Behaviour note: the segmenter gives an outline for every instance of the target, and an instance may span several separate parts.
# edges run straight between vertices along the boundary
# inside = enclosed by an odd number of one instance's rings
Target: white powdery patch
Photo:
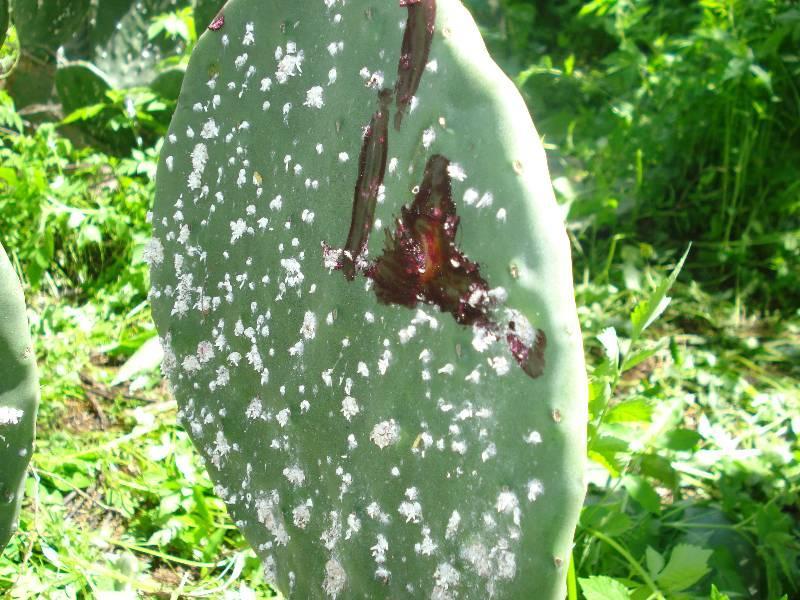
[[[431,595],[432,600],[450,600],[457,597],[456,590],[460,580],[460,574],[453,566],[448,563],[440,563],[437,567],[434,573],[435,586]]]
[[[499,376],[506,375],[510,370],[510,363],[504,356],[498,356],[487,359],[490,365]]]
[[[340,152],[338,156],[339,161],[343,163],[347,162],[349,159],[349,154],[346,152]]]
[[[248,22],[245,27],[245,34],[242,41],[243,45],[247,46],[251,45],[255,42],[254,31],[254,22]]]
[[[473,329],[473,334],[472,345],[477,351],[482,353],[489,349],[498,339],[497,335],[493,332],[484,327],[476,326]]]
[[[301,327],[300,332],[307,341],[315,338],[317,329],[317,316],[311,311],[307,311],[304,316],[303,323]]]
[[[383,353],[381,357],[378,361],[378,370],[381,375],[383,375],[387,372],[390,361],[392,356],[391,352],[387,348]]]
[[[215,354],[212,343],[208,341],[201,341],[197,347],[197,357],[200,363],[204,364],[208,362],[214,358]]]
[[[447,168],[448,173],[450,177],[458,181],[463,182],[467,177],[466,173],[461,165],[457,163],[450,163]]]
[[[349,421],[356,415],[360,412],[360,408],[357,403],[356,399],[350,396],[346,396],[342,402],[342,406],[341,411],[344,417]]]
[[[275,57],[278,61],[278,65],[275,74],[276,79],[279,84],[286,84],[289,78],[302,73],[302,64],[304,60],[304,53],[301,49],[298,53],[295,43],[290,41],[286,45],[286,54],[280,46],[276,50]]]
[[[537,479],[532,479],[527,485],[527,496],[529,501],[533,502],[537,500],[544,492],[544,487],[542,482]]]
[[[386,561],[386,553],[388,550],[388,541],[384,535],[378,534],[376,538],[376,544],[370,548],[371,553],[376,563],[381,564]]]
[[[485,192],[476,204],[476,208],[487,208],[491,206],[493,202],[493,195],[489,192]]]
[[[305,481],[305,474],[303,470],[297,465],[292,465],[294,466],[284,468],[282,472],[289,482],[296,487],[303,485]]]
[[[213,118],[211,118],[204,124],[200,134],[202,138],[207,139],[211,139],[216,138],[219,134],[219,128]]]
[[[151,238],[146,245],[143,252],[143,257],[145,261],[151,268],[160,265],[164,259],[164,251],[163,246],[160,240],[156,238]]]
[[[479,198],[479,192],[473,188],[468,188],[464,193],[463,197],[463,201],[466,205],[471,206],[477,202]]]
[[[436,550],[438,546],[432,539],[430,536],[430,528],[424,527],[422,532],[423,538],[421,542],[415,544],[414,548],[416,553],[426,556],[431,556]]]
[[[305,529],[309,523],[311,518],[311,507],[313,505],[310,499],[306,503],[299,505],[293,509],[292,513],[294,525],[301,529]]]
[[[24,414],[22,410],[13,407],[5,406],[0,406],[0,425],[15,425],[19,423]]]
[[[348,527],[346,531],[344,536],[345,540],[349,540],[353,535],[358,533],[361,529],[361,521],[356,514],[352,513],[348,515],[347,521]]]
[[[507,221],[507,212],[505,208],[502,208],[497,211],[496,217],[498,221],[503,222],[503,223]]]
[[[203,173],[206,167],[208,160],[208,151],[206,145],[202,143],[197,143],[191,153],[192,169],[187,182],[189,189],[196,190],[201,187]]]
[[[446,528],[445,535],[445,539],[449,540],[453,538],[457,532],[461,521],[461,517],[458,511],[454,510],[449,518]]]
[[[247,408],[245,413],[248,418],[252,420],[260,418],[263,413],[263,406],[260,398],[257,397],[252,399]]]
[[[212,464],[219,469],[221,467],[224,460],[230,452],[232,448],[231,444],[230,444],[222,431],[218,431],[215,440],[214,445],[209,452]]]
[[[434,128],[430,128],[423,131],[422,141],[424,148],[428,150],[436,138],[436,134]]]
[[[262,523],[275,538],[277,545],[286,545],[290,539],[283,523],[282,514],[279,506],[280,502],[280,497],[275,489],[268,494],[257,499],[255,504],[258,521]]]
[[[422,516],[422,508],[419,502],[404,501],[399,505],[398,511],[405,519],[406,523],[420,523]]]
[[[184,370],[188,373],[193,373],[198,371],[201,369],[201,365],[199,361],[196,356],[192,355],[187,355],[182,362],[182,366]]]
[[[321,109],[324,105],[324,100],[323,96],[324,92],[323,88],[320,86],[315,86],[306,91],[306,99],[303,105],[312,108]]]
[[[512,514],[519,509],[519,502],[517,497],[512,491],[503,491],[498,496],[495,507],[498,513],[507,514]]]
[[[347,576],[345,571],[341,564],[338,560],[332,558],[325,564],[325,577],[322,584],[322,589],[328,597],[335,598],[344,590],[347,580]]]
[[[393,418],[389,420],[380,422],[374,426],[370,435],[370,440],[374,443],[381,449],[393,444],[399,440],[399,426]]]
[[[290,287],[296,287],[300,285],[304,279],[304,278],[299,261],[293,258],[281,259],[280,263],[286,272],[285,277],[285,283]]]
[[[289,420],[291,414],[289,409],[285,408],[278,412],[276,416],[276,420],[277,420],[281,428],[285,427]]]
[[[537,431],[532,430],[523,438],[525,442],[531,445],[537,445],[542,443],[542,439],[541,434]]]
[[[238,219],[238,220],[230,222],[231,236],[230,243],[233,244],[243,236],[247,231],[247,226],[246,222],[242,219]]]

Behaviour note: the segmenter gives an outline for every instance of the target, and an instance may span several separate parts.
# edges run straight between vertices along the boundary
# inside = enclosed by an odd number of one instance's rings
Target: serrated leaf
[[[608,327],[601,332],[597,337],[598,340],[602,345],[607,358],[614,366],[618,365],[620,348],[617,333],[614,327]]]
[[[586,600],[630,600],[630,595],[627,589],[623,584],[616,580],[606,576],[592,576],[588,578],[580,578],[579,583]]]
[[[650,422],[653,412],[653,408],[647,400],[643,398],[638,398],[620,403],[610,409],[605,419],[606,423],[646,423]]]
[[[695,431],[681,428],[669,432],[665,434],[665,440],[664,445],[671,450],[680,451],[687,451],[693,449],[703,437]]]
[[[632,498],[646,510],[655,515],[660,514],[660,499],[650,483],[642,477],[633,475],[627,475],[622,482],[624,486]]]
[[[687,589],[696,583],[709,572],[708,561],[713,552],[707,549],[687,544],[679,544],[673,550],[667,564],[655,580],[664,591],[673,592],[679,592]]]
[[[660,316],[670,303],[671,299],[667,294],[675,282],[683,266],[691,248],[691,244],[687,249],[675,268],[669,276],[661,282],[649,297],[642,301],[636,306],[631,314],[632,334],[633,341],[638,338],[644,330],[648,327]]]
[[[720,592],[715,585],[712,585],[711,592],[708,600],[730,600],[729,596]]]
[[[649,545],[646,550],[646,562],[648,570],[651,576],[655,578],[662,570],[665,564],[665,560],[663,556]]]

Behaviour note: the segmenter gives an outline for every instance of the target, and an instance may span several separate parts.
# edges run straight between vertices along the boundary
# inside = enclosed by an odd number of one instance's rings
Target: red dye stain
[[[405,113],[410,105],[412,99],[418,88],[427,63],[435,28],[436,6],[436,0],[400,0],[400,6],[408,8],[408,16],[398,66],[398,77],[395,88],[397,109],[395,120],[395,128],[399,131]]]
[[[348,280],[354,279],[356,261],[366,248],[371,230],[374,224],[374,215],[379,189],[383,182],[386,168],[388,144],[388,128],[391,98],[391,91],[384,89],[379,94],[379,106],[365,132],[359,159],[359,173],[355,187],[351,223],[340,266]]]
[[[367,276],[374,280],[377,299],[384,304],[397,304],[411,308],[420,302],[436,305],[444,312],[450,313],[458,323],[466,325],[488,324],[486,314],[489,307],[488,286],[480,274],[478,265],[464,256],[456,246],[455,239],[459,221],[452,197],[450,178],[448,171],[449,161],[441,155],[434,155],[428,161],[421,186],[410,207],[403,207],[393,235],[388,233],[383,255],[367,270]]]
[[[208,29],[212,31],[217,31],[221,29],[224,25],[225,21],[223,13],[219,13],[212,21],[208,26]]]
[[[506,336],[510,351],[521,367],[526,374],[533,378],[537,378],[543,374],[545,366],[544,354],[547,343],[547,339],[545,333],[539,329],[534,330],[534,337],[531,345],[527,345],[517,334],[514,322],[513,321],[508,324],[508,332]]]

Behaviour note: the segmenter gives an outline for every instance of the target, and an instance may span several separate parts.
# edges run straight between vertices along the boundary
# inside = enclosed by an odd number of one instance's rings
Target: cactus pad
[[[0,245],[0,457],[3,467],[0,471],[0,551],[4,548],[16,526],[24,485],[25,474],[31,457],[38,400],[38,383],[35,359],[29,332],[22,289],[4,249]]]
[[[152,241],[147,253],[152,269],[152,310],[165,348],[165,366],[183,419],[234,519],[263,560],[268,577],[292,598],[563,598],[573,532],[583,497],[586,403],[581,337],[576,317],[568,240],[550,185],[545,156],[522,98],[488,55],[473,20],[458,0],[406,0],[380,3],[367,0],[273,0],[266,11],[258,0],[231,0],[202,37],[193,55],[159,166]]]

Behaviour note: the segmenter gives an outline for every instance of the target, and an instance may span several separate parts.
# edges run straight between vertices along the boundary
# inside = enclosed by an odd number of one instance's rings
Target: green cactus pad
[[[83,0],[14,0],[15,20],[19,33],[24,59],[11,81],[10,91],[20,105],[47,101],[52,91],[52,81],[55,76],[56,90],[67,112],[86,104],[74,105],[76,100],[91,99],[98,86],[106,85],[117,89],[151,84],[160,59],[178,54],[180,42],[165,39],[153,40],[148,39],[148,28],[153,18],[161,14],[175,11],[188,5],[191,0]],[[28,88],[32,79],[37,81],[37,92],[32,94]],[[87,81],[90,86],[90,94],[81,87]],[[63,58],[56,63],[56,56],[60,49]],[[62,70],[70,71],[63,75],[58,72]],[[171,72],[172,80],[177,72]]]
[[[151,247],[153,314],[165,348],[165,366],[183,419],[234,519],[263,560],[269,579],[291,598],[563,598],[572,537],[584,494],[586,386],[581,340],[573,294],[570,251],[562,216],[553,196],[543,149],[521,96],[488,56],[473,19],[459,1],[273,0],[266,11],[258,0],[231,0],[214,28],[202,36],[191,61],[159,166]]]
[[[62,65],[56,72],[55,79],[55,85],[65,113],[68,114],[77,109],[102,102],[106,94],[112,87],[106,78],[104,73],[91,64],[81,61],[77,61],[66,65]]]
[[[0,471],[0,551],[4,548],[16,527],[20,504],[24,490],[24,478],[32,453],[38,396],[38,382],[36,366],[25,310],[25,304],[21,286],[1,244],[0,246],[0,461],[4,467]]]

